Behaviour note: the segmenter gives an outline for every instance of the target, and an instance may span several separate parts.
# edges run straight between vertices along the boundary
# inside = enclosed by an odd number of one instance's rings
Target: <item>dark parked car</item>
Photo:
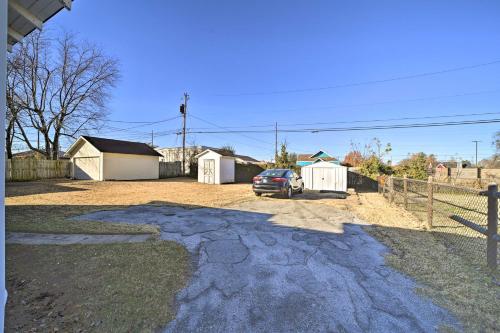
[[[281,193],[287,198],[291,198],[294,192],[302,193],[304,189],[303,179],[293,171],[288,169],[268,169],[253,178],[253,190],[258,197],[263,193]]]

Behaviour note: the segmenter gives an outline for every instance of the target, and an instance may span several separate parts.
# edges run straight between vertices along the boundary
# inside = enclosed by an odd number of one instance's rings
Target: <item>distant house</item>
[[[234,154],[235,159],[236,163],[247,164],[260,164],[263,162],[246,155],[244,155]]]
[[[23,151],[15,153],[13,153],[12,157],[16,159],[46,159],[45,155],[33,150],[26,150],[28,151]],[[69,158],[65,156],[65,152],[64,151],[60,151],[59,150],[58,159],[67,159]]]
[[[72,164],[72,178],[77,179],[110,180],[126,180],[159,179],[159,160],[160,154],[148,145],[144,143],[126,141],[86,136],[81,136],[68,150],[66,155],[71,158]]]
[[[164,147],[162,148],[156,148],[156,151],[161,154],[160,161],[165,162],[182,162],[183,158],[182,147]],[[190,174],[190,165],[197,162],[195,156],[200,153],[208,149],[212,149],[212,147],[204,146],[186,146],[185,149],[185,170],[186,174]]]
[[[328,162],[336,164],[340,164],[340,162],[335,158],[329,155],[329,154],[322,150],[321,150],[316,153],[312,154],[300,154],[297,156],[297,160],[296,165],[301,166],[299,167],[310,165],[317,162]]]

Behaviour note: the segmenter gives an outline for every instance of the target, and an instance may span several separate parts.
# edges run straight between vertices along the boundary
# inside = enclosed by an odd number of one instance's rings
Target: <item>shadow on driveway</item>
[[[362,222],[346,212],[330,207],[297,200],[257,200],[236,205],[226,209],[201,207],[193,209],[167,205],[141,205],[113,211],[100,211],[81,216],[75,219],[138,224],[146,223],[159,225],[162,239],[175,240],[185,245],[193,256],[193,272],[189,285],[177,297],[178,312],[175,320],[166,327],[165,332],[239,332],[243,331],[276,332],[306,331],[311,332],[392,332],[396,331],[435,332],[442,324],[460,329],[456,320],[446,311],[414,292],[415,284],[413,280],[385,265],[383,255],[387,249],[361,229]]]

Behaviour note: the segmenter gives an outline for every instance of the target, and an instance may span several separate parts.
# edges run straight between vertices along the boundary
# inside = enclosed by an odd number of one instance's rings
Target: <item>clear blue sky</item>
[[[71,12],[59,14],[47,25],[55,30],[61,28],[78,33],[80,37],[97,43],[109,54],[120,59],[122,76],[109,106],[109,119],[129,121],[153,121],[177,116],[183,91],[190,93],[189,112],[220,126],[270,125],[277,121],[282,128],[288,123],[330,122],[491,112],[500,112],[500,64],[427,77],[350,87],[296,93],[252,95],[244,94],[330,86],[409,75],[500,60],[500,1],[213,1],[113,1],[75,0]],[[493,153],[492,134],[500,128],[498,123],[444,128],[382,130],[361,132],[280,134],[280,140],[287,140],[292,151],[312,152],[322,149],[342,158],[348,150],[351,141],[363,144],[376,137],[393,145],[392,159],[397,161],[410,152],[425,151],[446,160],[451,155],[471,159],[474,153],[473,140],[481,140],[479,154],[481,158]],[[218,146],[232,143],[240,153],[268,159],[273,155],[274,133],[237,135],[227,134],[190,134],[188,143]],[[148,141],[151,129],[157,132],[180,128],[178,120],[135,129],[132,133],[103,131],[100,136]],[[169,135],[155,138],[155,143],[164,146],[180,145],[180,137]],[[436,119],[440,121],[492,118],[500,118],[499,115]],[[189,118],[188,128],[212,127],[202,121]],[[434,99],[428,98],[492,91],[493,92]],[[316,125],[318,126],[350,126],[367,124]],[[117,128],[131,125],[112,123]],[[381,124],[409,122],[394,121]]]

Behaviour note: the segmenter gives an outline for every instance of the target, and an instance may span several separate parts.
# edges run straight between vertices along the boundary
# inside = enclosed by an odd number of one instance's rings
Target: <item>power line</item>
[[[213,126],[221,129],[225,129],[225,127],[220,126],[207,120],[206,120],[192,114],[188,115],[193,118],[197,119]],[[240,134],[241,136],[258,141],[270,145],[270,143],[253,137],[244,134]],[[270,149],[265,147],[253,145],[245,144],[247,143],[237,142],[238,143],[249,146],[259,148],[264,150],[271,151]],[[213,133],[206,132],[202,133],[196,133],[199,134],[216,134],[218,133]],[[224,132],[217,132],[220,133],[226,133],[226,131]],[[189,130],[188,133],[192,133]],[[236,133],[234,134],[238,134],[240,133]]]
[[[500,119],[483,119],[479,120],[471,120],[447,122],[423,123],[399,124],[356,127],[325,128],[313,128],[291,129],[283,129],[279,132],[296,133],[301,133],[308,132],[312,133],[327,132],[360,131],[367,130],[399,129],[412,128],[434,127],[453,126],[466,125],[481,124],[500,123]],[[201,134],[228,133],[226,134],[235,133],[270,133],[275,131],[272,129],[270,130],[227,130],[223,132],[221,131],[190,131],[189,134]]]
[[[177,116],[157,121],[144,123],[140,125],[130,127],[126,128],[119,128],[108,126],[105,127],[110,128],[109,132],[114,132],[125,131],[129,131],[127,130],[143,127],[153,125],[170,121],[180,118],[182,116]]]
[[[292,111],[315,110],[343,109],[349,109],[357,107],[373,106],[391,104],[398,103],[413,102],[433,100],[451,98],[489,94],[499,93],[500,89],[495,89],[491,90],[479,91],[474,92],[453,94],[451,95],[446,95],[423,97],[414,98],[406,99],[402,99],[365,103],[351,104],[341,105],[337,105],[309,107],[292,108],[282,109],[271,109],[267,111],[272,112]]]
[[[134,124],[153,124],[165,122],[179,117],[181,116],[175,116],[177,117],[165,119],[152,121],[130,121],[114,120],[110,120],[108,119],[104,121],[106,122],[125,123]]]
[[[346,124],[363,123],[392,121],[407,120],[415,120],[434,119],[447,118],[466,117],[479,116],[492,115],[496,115],[500,114],[500,112],[486,112],[482,113],[453,114],[436,116],[407,117],[374,119],[366,120],[335,121],[337,122],[321,122],[301,123],[297,123],[281,124],[286,127],[299,126],[317,125],[338,124]],[[259,128],[274,128],[276,124],[270,124],[268,125],[259,125],[237,126],[224,126],[223,129],[236,129]],[[205,130],[211,128],[205,127],[194,127],[190,130]]]
[[[214,123],[207,120],[201,118],[192,114],[190,116],[201,121],[221,129],[225,130],[229,129],[226,127],[220,126]],[[243,136],[250,139],[263,143],[270,145],[272,145],[272,143],[262,140],[257,138],[242,134],[242,136]]]
[[[283,124],[286,126],[300,126],[315,125],[338,124],[364,123],[377,122],[393,121],[406,120],[415,120],[434,119],[447,118],[466,117],[477,116],[492,115],[496,115],[500,114],[500,112],[487,112],[483,113],[456,114],[433,116],[410,117],[388,118],[381,119],[361,120],[342,121],[332,122],[321,122],[309,123],[305,123]]]
[[[263,95],[284,94],[317,91],[327,90],[359,86],[372,84],[376,84],[418,78],[443,74],[460,71],[473,69],[487,66],[499,64],[500,60],[494,60],[494,61],[464,66],[457,67],[434,71],[420,73],[416,74],[392,77],[384,79],[370,80],[357,82],[340,84],[330,86],[310,88],[305,88],[282,90],[263,92],[234,93],[215,94],[215,96],[248,96]]]

